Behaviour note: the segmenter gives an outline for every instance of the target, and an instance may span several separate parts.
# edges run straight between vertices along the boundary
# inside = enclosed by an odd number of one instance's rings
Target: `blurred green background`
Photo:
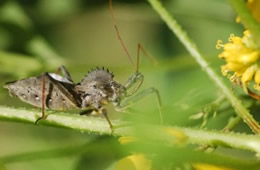
[[[79,82],[88,71],[96,66],[109,68],[115,75],[115,79],[124,84],[134,71],[133,67],[127,58],[116,36],[108,6],[108,1],[72,0],[0,0],[0,87],[6,82],[37,75],[45,71],[53,72],[61,65],[65,65],[70,72],[75,82]],[[158,66],[154,66],[146,57],[142,56],[140,70],[145,78],[142,88],[154,87],[158,89],[162,97],[164,109],[165,124],[185,126],[200,126],[201,120],[189,120],[190,116],[199,112],[209,103],[215,100],[218,95],[218,91],[206,75],[189,55],[183,46],[160,19],[147,2],[139,0],[132,1],[114,0],[114,11],[121,35],[131,55],[135,59],[137,52],[137,44],[141,43],[158,61]],[[87,150],[80,154],[69,154],[65,156],[55,156],[41,160],[15,162],[7,165],[7,170],[61,169],[65,170],[98,169],[105,169],[113,166],[112,162],[116,162],[124,153],[114,137],[103,137],[92,134],[87,134],[65,129],[14,123],[0,121],[0,157],[27,152],[61,148],[68,148],[72,146],[81,146]],[[227,40],[229,34],[242,35],[243,27],[235,22],[235,14],[226,0],[164,0],[163,4],[175,17],[196,43],[201,52],[205,55],[211,66],[220,74],[219,68],[222,62],[217,57],[219,52],[215,48],[217,39]],[[130,114],[120,114],[115,112],[112,106],[109,106],[109,116],[114,119],[129,119],[133,117],[141,122],[149,121],[157,123],[159,119],[155,97],[151,95],[136,103]],[[227,122],[229,117],[235,114],[230,105],[226,104],[221,108],[217,117],[208,121],[207,128],[212,129],[222,129]],[[0,88],[0,105],[31,108],[33,107],[9,96],[6,89]],[[235,130],[248,131],[247,127],[242,124]],[[248,152],[240,155],[248,156]]]

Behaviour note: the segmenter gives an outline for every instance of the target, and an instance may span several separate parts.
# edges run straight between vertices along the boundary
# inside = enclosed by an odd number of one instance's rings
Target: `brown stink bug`
[[[40,120],[46,118],[45,112],[45,108],[56,110],[65,110],[79,108],[84,110],[80,115],[94,112],[102,114],[108,122],[112,131],[113,126],[107,115],[107,110],[103,107],[109,103],[113,103],[116,110],[122,110],[128,107],[137,100],[149,94],[155,93],[159,107],[160,117],[162,122],[161,105],[161,99],[158,90],[154,88],[149,88],[142,91],[143,92],[136,93],[142,84],[144,77],[139,71],[139,63],[140,53],[141,49],[147,56],[146,52],[139,43],[138,46],[138,53],[136,66],[133,62],[120,36],[117,25],[115,21],[112,6],[112,0],[109,0],[110,9],[116,33],[129,59],[136,69],[135,73],[132,75],[124,85],[114,80],[114,75],[107,69],[103,67],[90,70],[86,76],[78,83],[74,83],[67,69],[63,66],[59,67],[56,73],[49,73],[47,72],[39,76],[33,77],[6,83],[4,87],[8,89],[11,96],[15,96],[25,102],[37,107],[42,107],[42,116],[36,120],[35,124]],[[63,76],[59,75],[58,72],[62,72]]]

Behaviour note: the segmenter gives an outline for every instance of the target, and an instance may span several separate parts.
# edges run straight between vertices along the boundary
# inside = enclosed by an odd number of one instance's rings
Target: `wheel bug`
[[[116,110],[123,110],[131,105],[136,101],[151,93],[155,93],[159,109],[161,122],[162,122],[161,101],[158,90],[154,88],[150,88],[136,94],[136,93],[143,83],[144,76],[139,71],[140,50],[141,50],[148,56],[149,56],[142,46],[138,44],[137,64],[135,65],[128,51],[121,38],[114,16],[112,5],[112,0],[109,0],[109,5],[112,18],[117,36],[130,61],[136,69],[135,73],[129,78],[127,82],[123,85],[114,80],[114,75],[109,70],[104,68],[105,67],[92,69],[79,83],[75,84],[65,66],[59,67],[55,74],[46,72],[42,75],[6,83],[4,87],[8,89],[11,96],[15,96],[25,102],[37,107],[42,107],[42,116],[36,120],[35,124],[40,120],[46,118],[45,111],[45,107],[54,110],[65,110],[78,108],[86,110],[80,113],[82,115],[94,112],[101,114],[105,117],[112,131],[113,130],[113,126],[107,115],[107,110],[103,107],[109,103],[113,103]],[[62,72],[63,76],[59,76],[59,72]]]

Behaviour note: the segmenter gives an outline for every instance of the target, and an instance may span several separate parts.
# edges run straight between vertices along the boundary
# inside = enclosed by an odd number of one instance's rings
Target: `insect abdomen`
[[[23,101],[37,107],[42,107],[42,77],[45,75],[41,75],[41,76],[26,78],[28,79],[24,79],[13,82],[7,83],[4,87],[8,89],[11,96],[15,96],[22,100]],[[48,79],[45,79],[45,105],[49,108],[55,110],[63,110],[72,109],[76,107],[70,103],[67,100],[69,99],[64,98],[59,90],[53,86]]]

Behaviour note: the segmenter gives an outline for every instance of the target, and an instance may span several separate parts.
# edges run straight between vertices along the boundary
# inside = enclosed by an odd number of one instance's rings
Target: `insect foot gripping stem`
[[[111,131],[111,136],[113,134],[114,128],[107,114],[107,110],[103,108],[100,110],[103,115],[106,119],[110,127]]]
[[[42,117],[41,117],[36,120],[35,122],[36,126],[40,120],[42,120],[46,119],[46,116]]]

